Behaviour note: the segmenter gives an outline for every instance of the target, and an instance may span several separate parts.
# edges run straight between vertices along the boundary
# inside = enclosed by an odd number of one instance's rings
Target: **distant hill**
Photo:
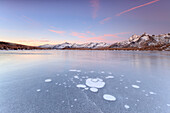
[[[46,48],[41,48],[33,46],[29,46],[25,45],[12,43],[0,41],[0,50],[26,50],[39,49],[44,49]]]

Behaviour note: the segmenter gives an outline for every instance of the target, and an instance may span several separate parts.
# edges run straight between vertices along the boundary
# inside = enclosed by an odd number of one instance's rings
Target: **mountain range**
[[[133,35],[127,40],[121,42],[117,42],[112,44],[104,43],[105,42],[95,43],[94,42],[81,44],[71,43],[66,42],[61,44],[53,45],[49,45],[49,44],[38,46],[41,48],[58,49],[105,49],[126,50],[168,50],[169,52],[170,48],[170,33],[166,34],[154,35],[150,35],[145,33],[141,35]]]
[[[73,49],[90,50],[94,49],[95,50],[161,50],[170,51],[170,33],[157,35],[150,35],[145,33],[141,35],[133,35],[127,40],[120,42],[118,42],[111,44],[103,42],[98,42],[100,43],[93,42],[81,44],[71,43],[66,42],[61,44],[51,45],[49,44],[37,46],[38,47],[32,46],[28,46],[20,44],[11,43],[7,42],[4,42],[0,41],[0,50],[23,50],[42,49]]]

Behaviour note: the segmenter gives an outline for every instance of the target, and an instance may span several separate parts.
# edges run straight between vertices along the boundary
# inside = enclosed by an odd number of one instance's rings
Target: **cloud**
[[[49,28],[49,31],[59,34],[62,34],[66,32],[64,31],[60,31],[50,30]]]
[[[97,41],[109,42],[111,40],[115,41],[115,38],[117,40],[121,39],[121,40],[125,37],[121,37],[118,35],[123,35],[131,33],[129,32],[123,32],[112,34],[105,34],[97,36],[95,35],[97,34],[90,32],[92,31],[86,31],[86,33],[72,32],[70,35],[74,36],[78,38],[80,38],[85,41],[94,41],[99,42]]]
[[[112,19],[112,17],[108,17],[104,19],[99,22],[100,24],[104,24],[105,21],[110,21],[108,20]]]
[[[159,1],[161,0],[153,0],[153,1],[140,5],[129,9],[122,12],[116,15],[117,16],[119,16],[125,13],[129,12],[138,8],[146,6],[154,3]]]
[[[93,6],[93,10],[92,17],[95,19],[97,17],[97,13],[99,9],[100,5],[99,0],[90,0],[91,6],[92,8]]]
[[[86,33],[94,36],[96,34],[89,31],[86,32]]]
[[[23,19],[28,23],[33,25],[34,26],[40,26],[40,23],[37,22],[30,18],[26,16],[23,16]]]

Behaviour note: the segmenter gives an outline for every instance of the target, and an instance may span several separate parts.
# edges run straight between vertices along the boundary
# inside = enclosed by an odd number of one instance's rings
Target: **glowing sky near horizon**
[[[32,45],[50,44],[54,44],[66,42],[76,43],[95,42],[102,42],[113,43],[118,41],[122,41],[128,39],[131,35],[136,34],[141,34],[145,32],[152,34],[159,34],[166,33],[170,32],[170,6],[169,8],[170,0],[0,0],[0,41],[7,41],[25,44]]]

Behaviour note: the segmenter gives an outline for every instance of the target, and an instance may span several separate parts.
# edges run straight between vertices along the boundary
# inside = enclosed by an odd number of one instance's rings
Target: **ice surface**
[[[90,91],[94,92],[98,92],[98,89],[96,88],[90,88]]]
[[[131,107],[128,105],[124,105],[125,108],[128,109]]]
[[[97,88],[103,88],[105,86],[105,82],[103,82],[103,80],[99,78],[89,78],[87,79],[86,80],[86,85],[90,87]]]
[[[132,87],[137,89],[140,88],[138,85],[132,85]]]
[[[103,97],[105,100],[112,101],[116,101],[116,98],[113,96],[108,94],[104,94]]]
[[[80,88],[86,88],[86,85],[82,84],[78,84],[77,87]]]
[[[47,83],[52,81],[52,79],[46,79],[45,82]]]
[[[106,76],[108,77],[104,77],[107,79],[114,78],[114,76]]]

